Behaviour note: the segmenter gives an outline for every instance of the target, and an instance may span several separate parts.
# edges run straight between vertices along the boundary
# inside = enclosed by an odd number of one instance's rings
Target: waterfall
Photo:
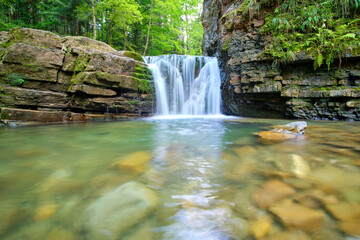
[[[145,60],[152,72],[155,84],[156,98],[156,115],[221,115],[220,107],[221,103],[220,86],[220,72],[216,58],[211,57],[195,56],[171,55],[158,56],[145,57]]]

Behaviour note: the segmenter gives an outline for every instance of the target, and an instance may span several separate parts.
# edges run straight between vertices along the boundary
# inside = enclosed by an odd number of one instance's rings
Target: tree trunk
[[[146,43],[143,55],[144,57],[146,54],[146,52],[148,47],[150,32],[151,24],[153,9],[154,2],[153,1],[155,0],[152,0],[151,3],[151,9],[149,21],[148,30],[147,36]]]
[[[93,27],[93,33],[94,33],[93,35],[93,39],[96,40],[96,24],[95,9],[95,5],[94,0],[91,0],[92,7],[92,11]]]

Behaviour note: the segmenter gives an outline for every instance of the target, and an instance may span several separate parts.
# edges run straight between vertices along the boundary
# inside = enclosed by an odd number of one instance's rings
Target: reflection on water
[[[0,129],[0,239],[126,239],[134,240],[167,239],[356,239],[360,234],[360,127],[359,123],[331,122],[308,122],[309,127],[304,137],[282,142],[262,142],[254,133],[269,129],[274,125],[288,123],[288,121],[245,119],[155,119],[147,121],[139,121]]]

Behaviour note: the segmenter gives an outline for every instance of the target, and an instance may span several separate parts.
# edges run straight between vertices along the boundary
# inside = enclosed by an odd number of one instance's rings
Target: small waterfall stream
[[[157,104],[156,109],[156,114],[164,116],[169,115],[221,115],[220,107],[221,103],[220,86],[220,72],[216,58],[211,57],[195,56],[171,55],[166,55],[162,56],[144,57],[153,75],[155,83],[156,97]]]

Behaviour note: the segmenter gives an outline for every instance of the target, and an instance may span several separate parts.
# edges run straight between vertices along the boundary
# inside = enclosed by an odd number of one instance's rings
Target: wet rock
[[[130,182],[125,184],[124,184],[93,202],[84,212],[83,217],[83,227],[89,239],[103,239],[114,240],[119,239],[125,230],[139,223],[153,211],[157,205],[158,201],[158,198],[154,192],[142,184],[134,182]]]
[[[291,232],[286,232],[276,233],[269,236],[263,239],[266,240],[311,240],[309,236],[308,236],[304,233],[301,231],[289,231]]]
[[[333,204],[329,204],[325,206],[327,210],[328,211],[329,211],[331,215],[335,217],[336,219],[346,221],[356,219],[360,219],[360,204],[358,203],[344,202],[339,202],[341,203]]]
[[[279,205],[275,206],[269,208],[269,211],[275,215],[280,219],[284,226],[291,228],[297,228],[302,230],[306,232],[312,232],[317,230],[321,228],[323,224],[325,219],[325,215],[322,211],[318,210],[314,210],[310,208],[297,204],[290,202],[286,202]]]
[[[296,136],[292,134],[279,132],[267,131],[262,131],[258,134],[262,139],[267,140],[278,141],[282,141],[296,138]]]
[[[340,229],[345,233],[352,236],[356,237],[360,237],[360,219],[358,219],[356,220],[348,221],[344,222],[340,222],[339,225]]]
[[[41,221],[49,218],[53,216],[56,212],[59,206],[55,204],[49,204],[51,205],[46,205],[42,206],[36,210],[36,212],[34,218],[35,221]]]
[[[253,194],[252,198],[257,205],[262,209],[266,209],[274,204],[279,201],[295,193],[294,189],[288,185],[278,180],[272,180],[268,181],[260,188]]]
[[[294,200],[300,204],[307,207],[315,209],[317,209],[321,207],[321,202],[309,195],[303,193],[299,195],[294,197]]]
[[[261,239],[265,237],[267,235],[271,228],[272,224],[272,220],[271,218],[267,216],[263,216],[263,217],[254,222],[252,222],[251,226],[253,235],[255,238],[256,239]]]
[[[132,173],[139,174],[145,171],[147,167],[148,162],[150,161],[152,157],[150,153],[146,151],[140,151],[142,152],[137,152],[126,155],[120,158],[120,160],[112,165],[111,168],[118,169],[120,169],[124,171],[128,171]]]

